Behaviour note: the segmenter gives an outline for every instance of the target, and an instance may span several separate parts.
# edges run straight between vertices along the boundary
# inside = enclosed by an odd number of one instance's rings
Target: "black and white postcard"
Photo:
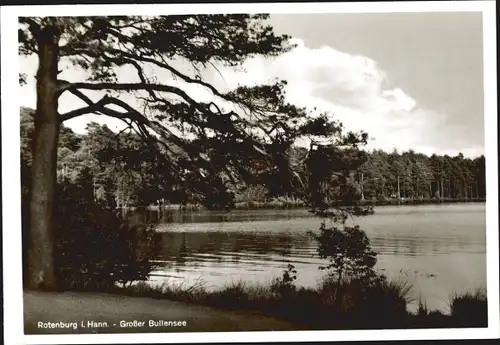
[[[497,91],[494,1],[452,1],[448,2],[298,3],[13,6],[2,8],[2,143],[5,336],[9,343],[45,344],[264,341],[382,340],[492,338],[499,337]]]

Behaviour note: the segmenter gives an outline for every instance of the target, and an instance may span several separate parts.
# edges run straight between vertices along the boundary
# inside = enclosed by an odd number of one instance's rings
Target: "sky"
[[[373,145],[387,150],[392,146],[403,149],[411,148],[424,153],[451,153],[460,151],[469,156],[484,152],[484,118],[482,20],[481,13],[431,12],[425,13],[331,14],[274,16],[271,21],[276,30],[300,38],[304,44],[301,56],[291,64],[308,70],[309,81],[318,86],[312,96],[333,104],[346,104],[349,111],[344,114],[337,112],[340,118],[351,117],[349,121],[363,126],[374,139]]]
[[[203,72],[203,77],[222,90],[229,90],[240,84],[250,85],[267,82],[275,77],[287,80],[287,98],[290,102],[331,112],[350,130],[365,130],[370,136],[368,148],[400,151],[412,149],[417,152],[455,155],[461,152],[470,158],[484,153],[484,117],[482,19],[480,12],[430,12],[426,13],[279,14],[271,15],[270,22],[276,32],[291,35],[297,48],[276,58],[256,57],[244,63],[245,71],[235,71],[228,68],[220,68],[220,73],[210,69]],[[84,116],[64,123],[77,132],[83,132],[88,121],[92,120],[107,124],[113,129],[120,129],[122,125],[118,120],[95,116]],[[28,84],[22,88],[22,105],[35,107],[34,79],[30,79]],[[62,113],[83,105],[70,96],[63,95],[60,101],[60,112]],[[21,58],[21,70],[33,75],[36,70],[36,58]],[[211,95],[197,87],[190,87],[186,90],[196,100],[209,100]],[[86,73],[69,68],[61,74],[67,80],[78,80]],[[137,81],[133,72],[125,68],[120,70],[120,80]],[[159,75],[157,71],[150,71],[151,74],[183,87],[188,87],[166,75]],[[186,64],[178,63],[177,67],[187,73],[192,72]]]

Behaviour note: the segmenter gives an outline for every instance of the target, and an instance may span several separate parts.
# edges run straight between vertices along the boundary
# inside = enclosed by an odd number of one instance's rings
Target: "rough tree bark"
[[[39,65],[37,73],[37,106],[35,118],[35,130],[33,144],[32,181],[32,187],[30,203],[28,270],[28,287],[36,289],[55,289],[57,285],[54,263],[54,241],[55,237],[54,216],[54,204],[56,189],[56,176],[57,146],[59,134],[57,83],[58,44],[59,34],[56,28],[49,26],[39,30],[37,36]]]

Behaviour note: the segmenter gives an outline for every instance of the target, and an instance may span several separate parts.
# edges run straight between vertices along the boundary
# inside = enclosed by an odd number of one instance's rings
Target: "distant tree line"
[[[485,157],[482,155],[473,159],[464,157],[461,153],[453,157],[447,155],[442,156],[434,154],[430,157],[412,150],[400,153],[396,151],[389,153],[379,150],[367,155],[367,160],[358,171],[358,181],[362,187],[363,195],[366,199],[396,197],[413,199],[426,198],[457,199],[484,199],[486,195],[485,164]]]
[[[195,180],[181,184],[172,177],[172,172],[162,165],[161,153],[133,132],[115,133],[106,126],[92,122],[87,125],[87,134],[76,134],[69,127],[61,126],[58,154],[58,182],[80,182],[82,176],[88,176],[93,189],[94,200],[102,206],[108,208],[149,205],[161,202],[176,204],[186,203],[201,204],[209,208],[221,208],[235,200],[263,201],[269,198],[282,196],[300,198],[314,193],[311,188],[319,189],[329,200],[385,200],[393,198],[414,199],[484,199],[486,194],[485,167],[485,157],[467,158],[460,154],[454,157],[434,155],[430,156],[410,151],[400,153],[396,151],[389,153],[379,150],[368,152],[353,150],[355,157],[347,155],[345,149],[341,152],[323,149],[312,158],[308,149],[294,146],[288,150],[289,160],[302,168],[296,169],[294,175],[285,177],[272,173],[268,162],[256,158],[247,161],[248,169],[256,176],[254,184],[231,181],[223,178],[200,182]],[[33,130],[33,109],[21,108],[21,152],[23,191],[29,190],[31,153],[30,147]],[[324,172],[335,171],[336,165],[347,171],[341,171],[337,174],[321,176]],[[284,181],[291,181],[291,186],[281,186]],[[349,164],[349,158],[353,160],[352,169]],[[325,167],[328,163],[332,169]]]

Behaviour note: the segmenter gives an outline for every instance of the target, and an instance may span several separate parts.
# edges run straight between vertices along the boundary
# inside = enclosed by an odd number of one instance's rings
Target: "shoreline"
[[[359,206],[371,206],[375,207],[392,206],[408,206],[431,205],[446,205],[455,204],[478,203],[485,203],[487,199],[404,199],[400,200],[394,199],[388,200],[378,200],[374,201],[370,200],[361,201]],[[278,202],[272,201],[270,202],[239,202],[227,212],[235,211],[250,210],[309,210],[304,203],[292,202]],[[202,206],[196,205],[167,204],[161,206],[161,211],[172,211],[195,212],[203,211],[214,212],[219,212],[224,210],[211,210]],[[131,206],[117,207],[116,210],[127,211],[134,211],[140,209],[145,209],[149,211],[160,211],[159,205],[152,205],[146,206],[140,205],[138,206]],[[338,207],[347,207],[347,205],[335,205]]]

